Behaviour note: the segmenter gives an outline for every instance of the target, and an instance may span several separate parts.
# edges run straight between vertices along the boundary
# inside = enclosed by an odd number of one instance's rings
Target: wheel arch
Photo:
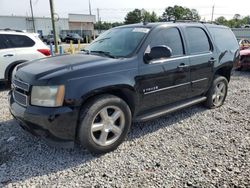
[[[84,106],[90,101],[99,96],[107,94],[113,95],[118,97],[125,101],[128,105],[131,111],[132,115],[132,117],[136,110],[136,106],[138,103],[138,99],[136,95],[136,93],[133,87],[126,85],[117,85],[115,86],[109,86],[91,91],[83,96],[82,97],[82,107]]]
[[[233,66],[228,66],[230,65],[226,66],[223,66],[218,68],[215,73],[214,76],[219,75],[224,76],[227,80],[229,83],[231,78],[231,73]]]
[[[4,76],[6,80],[9,80],[9,77],[12,75],[10,75],[14,68],[18,65],[27,61],[28,60],[19,60],[14,62],[13,62],[6,67],[8,68],[6,68]]]

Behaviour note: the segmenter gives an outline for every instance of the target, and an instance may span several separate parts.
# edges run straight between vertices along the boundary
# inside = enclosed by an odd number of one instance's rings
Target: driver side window
[[[172,56],[183,56],[184,54],[183,42],[181,37],[179,29],[175,28],[166,28],[168,29],[164,29],[158,32],[156,36],[152,39],[151,44],[150,43],[151,48],[155,46],[164,45],[170,47],[172,51]]]

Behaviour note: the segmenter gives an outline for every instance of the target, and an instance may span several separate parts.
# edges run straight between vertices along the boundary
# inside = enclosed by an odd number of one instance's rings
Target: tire
[[[78,140],[82,146],[87,148],[91,153],[97,154],[106,153],[115,150],[124,140],[130,128],[132,118],[130,109],[126,102],[125,103],[122,99],[112,95],[102,95],[92,100],[81,109],[77,134],[78,136]],[[113,119],[111,118],[113,114]]]
[[[215,76],[213,83],[209,90],[207,94],[207,99],[205,103],[205,106],[211,109],[219,107],[223,105],[227,95],[228,87],[228,82],[226,78],[222,76],[216,75],[218,76]]]

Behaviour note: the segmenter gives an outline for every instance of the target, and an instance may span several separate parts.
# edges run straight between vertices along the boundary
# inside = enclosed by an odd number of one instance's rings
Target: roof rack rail
[[[174,20],[174,23],[182,22],[183,23],[196,23],[209,24],[213,24],[220,25],[216,22],[212,21],[213,22],[209,21],[211,22],[206,21],[194,20]]]
[[[8,28],[4,28],[6,29],[0,29],[0,30],[5,31],[9,31],[22,32],[23,33],[25,31],[20,30],[16,30]]]

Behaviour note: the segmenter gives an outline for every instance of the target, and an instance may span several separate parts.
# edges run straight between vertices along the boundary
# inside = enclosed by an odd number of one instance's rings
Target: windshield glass
[[[115,57],[125,57],[131,55],[137,47],[145,36],[150,30],[151,29],[145,28],[114,28],[116,29],[112,29],[105,32],[101,35],[89,45],[86,49],[89,53],[94,52],[105,52],[105,53]]]

